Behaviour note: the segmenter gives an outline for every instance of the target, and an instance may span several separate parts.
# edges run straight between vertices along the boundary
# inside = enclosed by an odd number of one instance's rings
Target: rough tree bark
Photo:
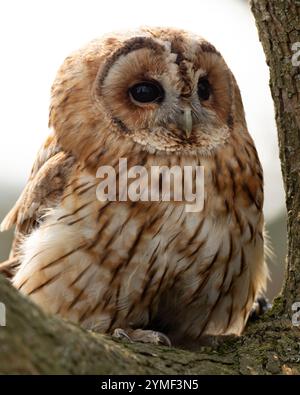
[[[29,301],[17,293],[4,278],[0,276],[0,301],[6,304],[7,312],[7,327],[0,327],[0,373],[37,373],[122,374],[177,374],[300,374],[300,328],[292,325],[291,318],[292,312],[291,307],[294,302],[300,302],[300,111],[299,101],[300,89],[300,69],[292,64],[292,43],[300,41],[299,29],[300,23],[300,3],[295,0],[252,0],[251,4],[270,70],[271,78],[270,84],[275,106],[283,175],[286,192],[286,200],[288,215],[288,250],[286,278],[282,294],[275,302],[272,310],[256,323],[250,325],[244,335],[239,338],[230,337],[210,348],[203,348],[196,352],[191,352],[177,349],[139,344],[120,343],[107,336],[87,332],[76,326],[51,316],[47,316]]]
[[[286,276],[282,301],[285,312],[289,314],[291,310],[291,305],[296,301],[300,301],[300,179],[300,69],[299,65],[300,55],[296,51],[300,49],[300,1],[292,0],[278,0],[274,1],[254,0],[252,4],[252,10],[255,16],[260,38],[266,55],[266,59],[270,69],[270,86],[275,106],[281,164],[286,194],[286,203],[288,215],[288,250]]]

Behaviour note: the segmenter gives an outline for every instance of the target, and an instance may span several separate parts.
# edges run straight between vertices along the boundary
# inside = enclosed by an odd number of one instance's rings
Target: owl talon
[[[117,339],[124,340],[131,342],[139,342],[166,346],[171,347],[171,341],[167,336],[160,332],[151,330],[147,330],[137,329],[135,330],[129,329],[126,331],[120,328],[114,330],[112,337],[117,338]]]
[[[265,297],[259,297],[254,303],[250,313],[248,321],[254,321],[267,312],[273,306],[269,302]]]
[[[119,340],[123,340],[128,342],[133,343],[132,339],[130,337],[126,332],[126,331],[120,328],[116,328],[113,333],[112,336],[112,337],[117,339]]]

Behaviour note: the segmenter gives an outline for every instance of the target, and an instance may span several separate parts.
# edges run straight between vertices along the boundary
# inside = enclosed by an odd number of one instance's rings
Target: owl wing
[[[38,227],[46,210],[56,205],[58,200],[62,194],[75,160],[73,156],[63,151],[57,143],[55,137],[50,136],[42,147],[38,153],[37,158],[33,166],[30,177],[25,188],[14,206],[1,223],[1,231],[7,230],[16,225],[12,248],[11,249],[10,258],[6,261],[0,264],[0,272],[10,278],[19,264],[19,253],[18,248],[25,235],[30,234],[32,230]]]

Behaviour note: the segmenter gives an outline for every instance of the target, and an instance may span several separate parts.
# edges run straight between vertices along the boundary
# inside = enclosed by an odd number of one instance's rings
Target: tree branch
[[[281,164],[286,195],[286,201],[288,217],[288,250],[286,274],[286,279],[283,291],[285,312],[290,316],[292,312],[291,307],[294,302],[300,302],[300,104],[300,69],[293,60],[295,53],[291,48],[294,43],[299,42],[300,50],[300,37],[299,33],[300,19],[300,2],[289,0],[282,1],[262,0],[251,0],[252,11],[255,17],[260,39],[263,46],[270,72],[270,87],[275,107]]]
[[[0,275],[0,301],[5,304],[7,311],[7,327],[0,327],[0,373],[25,373],[108,374],[225,374],[299,374],[300,350],[300,328],[293,327],[290,319],[292,303],[300,300],[300,132],[299,95],[300,91],[299,68],[293,66],[291,60],[292,55],[291,44],[300,39],[297,30],[300,25],[299,8],[296,1],[252,0],[252,8],[271,73],[271,89],[276,109],[276,116],[284,181],[286,190],[288,215],[288,235],[289,239],[286,282],[282,296],[276,300],[273,309],[260,320],[246,329],[246,334],[239,338],[231,337],[216,340],[216,345],[212,348],[203,348],[196,352],[142,344],[120,343],[107,336],[89,332],[53,316],[48,316],[10,285],[8,281]]]
[[[0,276],[0,298],[5,303],[7,310],[7,327],[0,327],[0,373],[59,374],[231,374],[300,373],[298,364],[299,356],[299,331],[295,328],[290,330],[290,323],[277,320],[274,316],[250,326],[247,335],[239,338],[230,337],[221,342],[215,347],[207,347],[195,352],[138,343],[134,344],[118,342],[108,336],[85,331],[77,326],[52,316],[47,316],[36,306],[31,303],[29,299],[22,296],[9,284],[7,280]]]

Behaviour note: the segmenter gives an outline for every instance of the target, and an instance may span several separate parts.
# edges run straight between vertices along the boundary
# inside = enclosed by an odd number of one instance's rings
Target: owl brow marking
[[[154,51],[158,53],[164,53],[164,47],[159,44],[152,39],[148,37],[134,37],[124,42],[123,46],[116,51],[109,59],[105,65],[99,78],[100,79],[96,78],[98,81],[96,89],[96,93],[100,94],[101,88],[107,75],[108,75],[109,71],[113,64],[117,61],[120,56],[125,56],[131,52],[141,49],[146,48]],[[130,129],[119,119],[117,117],[113,117],[112,120],[115,124],[118,127],[125,133],[130,133]]]
[[[176,54],[177,56],[175,63],[178,65],[179,71],[181,77],[184,82],[184,86],[187,86],[188,88],[185,92],[181,92],[181,96],[184,97],[189,97],[190,95],[191,85],[191,81],[188,75],[188,69],[186,63],[188,60],[184,55],[184,40],[180,37],[175,37],[173,41],[172,39],[171,46],[171,52]]]
[[[184,56],[185,48],[185,42],[183,38],[177,35],[171,42],[171,52],[177,54],[177,57],[175,63],[179,66],[179,70],[181,77],[185,84],[188,88],[187,91],[181,93],[181,97],[189,97],[192,83],[188,75],[188,69],[185,62],[189,62],[189,59]],[[216,49],[213,45],[207,42],[199,43],[199,48],[202,53],[212,53],[217,55],[221,57],[221,55]],[[231,128],[233,124],[233,118],[231,113],[228,118],[228,126]]]
[[[124,42],[122,47],[117,50],[111,56],[106,63],[101,73],[98,83],[98,88],[100,88],[108,74],[110,68],[117,60],[120,56],[125,56],[131,52],[141,49],[145,48],[150,49],[161,54],[164,52],[164,47],[156,42],[150,37],[134,37]]]

